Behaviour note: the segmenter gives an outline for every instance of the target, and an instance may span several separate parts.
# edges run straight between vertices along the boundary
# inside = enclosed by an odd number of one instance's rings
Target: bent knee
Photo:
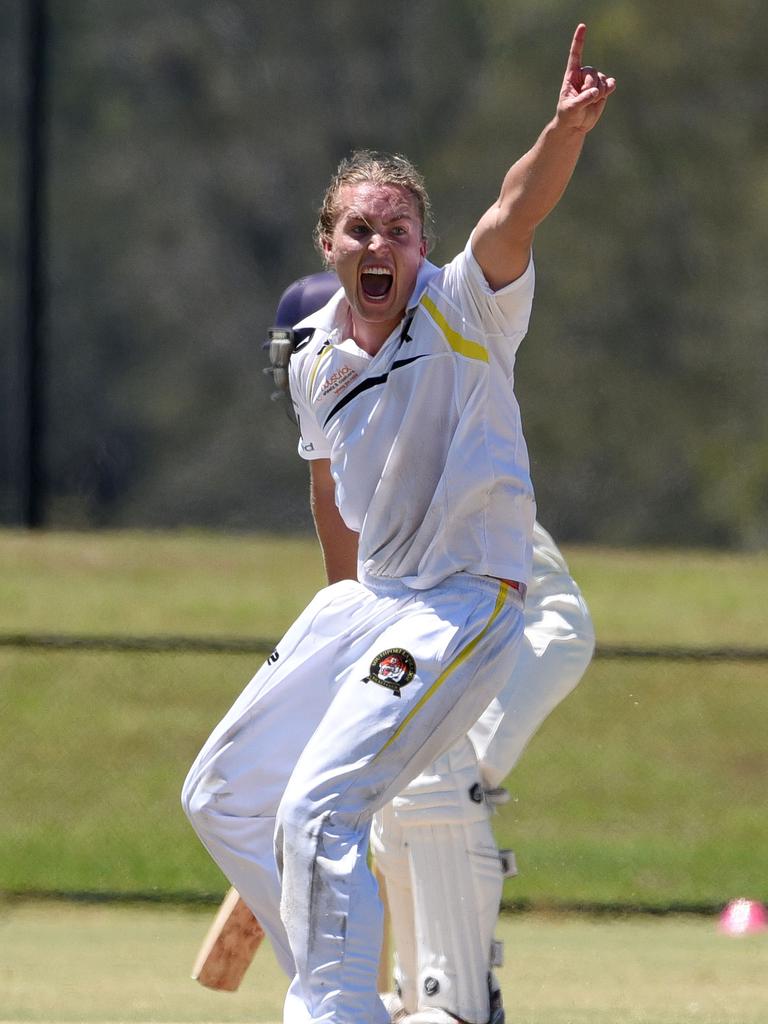
[[[581,623],[568,643],[568,659],[574,686],[582,677],[593,659],[596,643],[596,638],[591,619],[587,613],[585,620]]]
[[[182,808],[187,817],[193,824],[201,808],[200,801],[200,792],[198,784],[199,778],[195,773],[191,771],[185,780],[181,792],[181,802]]]
[[[225,795],[221,790],[221,780],[214,779],[209,771],[201,771],[193,768],[189,773],[183,785],[181,793],[181,805],[196,832],[201,833],[206,831],[214,819],[223,813],[222,802]]]
[[[579,596],[578,600],[570,606],[569,624],[572,631],[571,646],[573,661],[581,666],[583,673],[593,658],[596,642],[596,638],[594,626],[589,610],[583,598]]]

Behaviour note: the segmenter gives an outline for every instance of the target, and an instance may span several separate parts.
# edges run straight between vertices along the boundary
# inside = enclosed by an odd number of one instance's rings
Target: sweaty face
[[[331,239],[326,245],[326,255],[339,276],[351,307],[354,338],[367,351],[376,351],[399,323],[414,287],[418,271],[427,253],[416,198],[402,186],[363,183],[342,186],[338,198],[339,212]]]

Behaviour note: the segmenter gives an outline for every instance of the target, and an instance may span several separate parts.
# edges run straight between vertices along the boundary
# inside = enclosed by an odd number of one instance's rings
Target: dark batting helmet
[[[312,333],[310,329],[295,331],[294,326],[324,305],[341,286],[334,271],[324,271],[300,278],[287,287],[282,294],[277,307],[274,326],[269,329],[264,347],[268,348],[270,365],[265,369],[265,373],[271,373],[276,389],[273,397],[277,397],[288,390],[288,361],[295,348]]]

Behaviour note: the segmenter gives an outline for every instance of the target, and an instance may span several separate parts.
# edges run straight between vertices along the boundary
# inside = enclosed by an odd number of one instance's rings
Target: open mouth
[[[386,268],[380,267],[367,267],[361,274],[360,280],[363,293],[367,299],[376,300],[380,300],[386,297],[391,289],[393,282],[393,276],[391,271]]]

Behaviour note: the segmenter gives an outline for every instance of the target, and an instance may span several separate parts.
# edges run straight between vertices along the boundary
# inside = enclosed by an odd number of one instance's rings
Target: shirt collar
[[[329,335],[345,322],[348,309],[348,305],[343,288],[340,288],[325,305],[295,325],[294,330],[310,329],[315,330],[320,330]],[[425,260],[419,270],[413,291],[406,308],[406,315],[415,309],[433,277],[440,272],[440,268],[429,261]]]
[[[427,260],[425,260],[419,270],[414,289],[406,309],[406,314],[414,310],[419,303],[430,282],[440,271],[439,267]]]

